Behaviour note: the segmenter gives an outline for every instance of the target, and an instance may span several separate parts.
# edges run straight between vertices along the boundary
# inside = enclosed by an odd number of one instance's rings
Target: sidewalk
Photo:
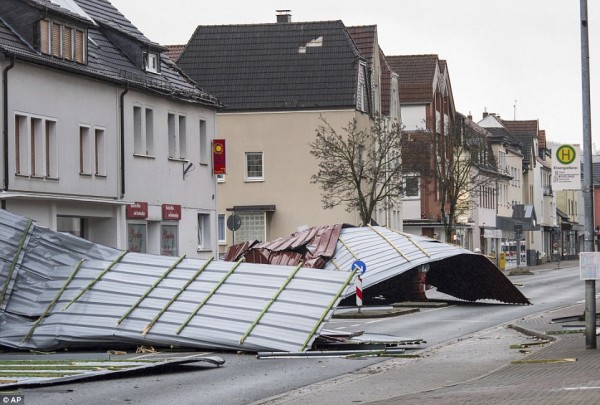
[[[270,404],[287,404],[366,403],[374,405],[413,404],[560,404],[591,404],[600,402],[600,349],[585,349],[585,333],[551,334],[563,330],[562,323],[550,324],[551,319],[584,314],[584,303],[547,313],[520,319],[512,324],[520,330],[556,338],[554,342],[539,346],[535,345],[524,351],[510,349],[511,345],[528,341],[525,335],[505,326],[482,332],[465,339],[428,349],[417,359],[398,359],[390,360],[344,376],[300,389],[263,402]],[[556,269],[556,262],[527,268],[533,272]],[[579,261],[561,262],[561,268],[577,266]],[[581,325],[585,322],[574,322]]]

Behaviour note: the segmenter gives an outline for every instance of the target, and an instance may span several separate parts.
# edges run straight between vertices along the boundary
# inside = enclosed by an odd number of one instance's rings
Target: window
[[[411,175],[413,176],[406,176],[405,179],[405,185],[404,196],[407,198],[417,198],[420,196],[419,183],[419,176]]]
[[[208,154],[209,146],[208,148],[207,129],[207,124],[205,120],[200,120],[200,149],[200,164],[207,165],[209,162]]]
[[[198,250],[211,250],[210,224],[210,214],[198,213]]]
[[[95,175],[99,175],[103,176],[106,175],[105,149],[105,137],[103,129],[95,129],[95,145],[94,151]]]
[[[56,121],[42,117],[34,117],[26,115],[15,114],[15,174],[35,177],[58,178],[58,166],[57,125]]]
[[[147,231],[147,225],[144,223],[128,223],[128,251],[142,253],[146,253]]]
[[[239,230],[234,233],[234,244],[240,243],[246,241],[251,241],[255,240],[262,241],[266,240],[266,213],[263,211],[245,211],[235,213],[241,218],[241,226]]]
[[[168,135],[169,159],[177,159],[186,160],[186,115],[181,115],[177,118],[176,114],[172,113],[168,113]]]
[[[146,71],[154,73],[159,73],[159,57],[157,53],[149,52],[145,54],[145,67]]]
[[[91,174],[91,140],[90,129],[89,127],[81,126],[80,129],[79,140],[80,138],[80,174],[84,174],[88,175]]]
[[[264,180],[263,159],[263,152],[246,152],[245,156],[246,160],[246,180],[251,181],[259,181]]]
[[[226,223],[225,214],[219,214],[218,217],[218,241],[221,245],[226,243]]]
[[[176,148],[175,125],[175,115],[171,113],[168,113],[168,120],[167,124],[168,128],[168,138],[169,158],[175,158],[176,154]]]
[[[168,256],[178,256],[178,226],[174,224],[162,224],[160,232],[160,254]]]
[[[56,129],[56,122],[47,120],[45,122],[46,127],[45,134],[45,155],[45,162],[46,166],[45,175],[50,178],[58,178],[58,147]]]
[[[76,62],[81,64],[86,63],[86,42],[84,39],[86,35],[85,31],[70,27],[54,21],[44,20],[40,20],[39,25],[39,50],[43,53],[54,57]]]
[[[187,142],[186,137],[187,139],[186,130],[186,116],[180,114],[179,119],[179,158],[181,159],[185,159],[186,157],[186,144]]]
[[[147,107],[143,108],[139,106],[133,106],[133,112],[134,154],[145,156],[152,156],[154,152],[153,145],[153,134],[154,130],[153,121],[153,110]]]

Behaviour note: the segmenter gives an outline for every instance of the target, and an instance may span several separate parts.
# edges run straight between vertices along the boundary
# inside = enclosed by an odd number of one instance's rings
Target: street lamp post
[[[589,252],[593,252],[593,237],[594,233],[593,220],[592,163],[591,120],[590,85],[589,50],[587,0],[580,0],[581,46],[582,80],[583,145],[584,159],[583,189],[585,220],[585,228],[584,251]],[[585,299],[586,349],[596,349],[596,313],[595,290],[595,280],[585,280]]]

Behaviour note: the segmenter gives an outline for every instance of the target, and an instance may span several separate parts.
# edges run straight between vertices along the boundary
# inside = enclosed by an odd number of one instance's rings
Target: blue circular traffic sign
[[[357,260],[354,262],[353,262],[351,270],[360,273],[362,276],[366,272],[367,268],[366,264],[363,261]]]

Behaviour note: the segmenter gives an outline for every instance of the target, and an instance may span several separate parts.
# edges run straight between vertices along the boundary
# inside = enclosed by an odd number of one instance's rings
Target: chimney
[[[488,112],[486,111],[484,111],[483,114],[483,118],[486,118],[488,116]]]
[[[291,10],[276,10],[277,23],[291,23]]]

